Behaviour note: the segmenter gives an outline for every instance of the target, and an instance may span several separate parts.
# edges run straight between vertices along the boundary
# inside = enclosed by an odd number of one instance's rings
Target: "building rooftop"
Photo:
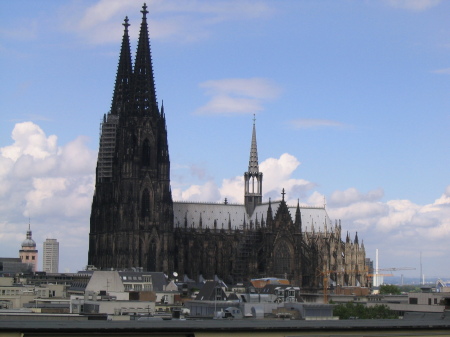
[[[197,332],[208,332],[209,334],[229,332],[242,332],[255,333],[286,332],[298,334],[304,334],[312,332],[337,332],[341,334],[349,334],[362,333],[367,336],[378,335],[382,332],[383,336],[412,334],[415,336],[441,334],[450,335],[450,317],[446,319],[404,320],[329,320],[322,321],[246,319],[242,320],[177,320],[145,321],[56,321],[52,322],[46,321],[1,321],[2,332],[19,332],[26,333],[37,332],[41,334],[50,333],[62,336],[75,332],[84,333],[110,334],[114,332],[120,334],[133,333],[133,335],[144,335],[158,333],[176,333],[182,336],[187,336]]]

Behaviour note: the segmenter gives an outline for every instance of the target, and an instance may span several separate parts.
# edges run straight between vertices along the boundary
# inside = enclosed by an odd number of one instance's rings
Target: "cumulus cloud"
[[[349,205],[355,202],[367,201],[372,202],[380,199],[384,195],[384,191],[381,189],[374,190],[364,194],[360,192],[355,188],[350,188],[344,191],[337,191],[333,192],[328,200],[331,207],[344,206]]]
[[[291,176],[301,163],[292,155],[286,153],[277,158],[269,158],[263,161],[259,166],[262,173],[263,171],[263,195],[264,199],[271,198],[275,200],[281,199],[281,193],[283,188],[285,189],[287,201],[291,203],[296,203],[298,198],[303,198],[316,185],[303,179],[296,179]],[[174,189],[173,194],[175,200],[209,201],[220,202],[226,198],[230,203],[244,203],[244,180],[243,175],[223,180],[220,187],[208,180],[204,185],[193,185],[184,189],[180,188]],[[211,196],[215,198],[207,199],[206,196]]]
[[[184,200],[195,201],[217,201],[220,199],[220,195],[219,190],[216,184],[212,181],[208,181],[202,185],[190,185],[187,189],[183,190],[178,188],[172,190],[172,196],[174,200],[178,200],[180,201]]]
[[[386,3],[390,6],[395,8],[411,10],[412,11],[423,11],[438,5],[441,1],[442,0],[385,0]]]
[[[419,253],[423,252],[423,258],[427,258],[428,274],[432,270],[433,275],[437,275],[439,271],[439,265],[443,264],[450,251],[446,247],[446,243],[450,237],[450,186],[448,186],[443,194],[432,203],[424,205],[420,205],[408,200],[396,200],[382,201],[384,191],[377,189],[364,194],[353,188],[343,191],[336,191],[331,195],[328,211],[331,218],[341,219],[345,229],[353,232],[358,231],[366,244],[366,251],[369,256],[374,258],[375,249],[380,249],[384,255],[383,267],[400,267],[405,266],[418,267]]]
[[[211,33],[211,27],[222,22],[232,20],[245,20],[265,17],[274,11],[264,1],[206,1],[190,0],[186,1],[164,0],[147,1],[149,15],[149,29],[153,38],[172,38],[178,41],[191,42],[208,37]],[[74,5],[61,11],[61,19],[67,29],[75,32],[90,43],[99,44],[119,41],[123,32],[123,27],[119,24],[127,14],[131,19],[130,36],[137,36],[140,24],[142,1],[138,0],[123,1],[119,0],[101,0],[86,8],[74,8]]]
[[[0,211],[3,215],[3,221],[0,225],[0,239],[2,243],[0,250],[1,256],[16,256],[26,232],[27,224],[30,218],[34,238],[38,246],[38,250],[42,251],[41,245],[47,236],[59,239],[62,258],[66,256],[76,260],[79,267],[86,262],[83,254],[77,256],[66,251],[76,243],[83,247],[80,251],[87,252],[87,241],[90,207],[93,195],[96,154],[86,146],[87,137],[79,137],[65,145],[58,145],[57,135],[47,135],[37,124],[30,122],[16,123],[11,135],[12,144],[0,148]]]
[[[211,96],[210,101],[203,106],[196,110],[196,114],[213,114],[218,115],[245,114],[256,113],[263,110],[263,103],[274,99],[278,97],[280,93],[280,88],[269,80],[262,78],[230,78],[232,79],[212,80],[201,83],[200,87],[204,89],[207,96]]]

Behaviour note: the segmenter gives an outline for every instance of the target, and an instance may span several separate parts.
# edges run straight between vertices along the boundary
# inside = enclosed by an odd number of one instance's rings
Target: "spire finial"
[[[125,32],[128,33],[128,27],[131,25],[127,22],[129,22],[128,16],[126,16],[124,20],[124,23],[122,24],[125,28]]]
[[[281,195],[282,193],[282,201],[284,201],[284,197],[286,193],[285,194],[285,190],[283,187],[282,191]]]
[[[253,125],[255,126],[256,119],[255,114],[254,112],[253,117]]]
[[[147,6],[145,2],[143,6],[142,5],[142,9],[141,13],[143,14],[143,18],[146,18],[146,14],[150,13],[147,11]]]

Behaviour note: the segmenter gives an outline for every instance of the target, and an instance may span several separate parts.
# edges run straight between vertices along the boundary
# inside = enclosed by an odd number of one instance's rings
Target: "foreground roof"
[[[62,336],[75,332],[86,333],[110,334],[131,333],[136,336],[162,332],[166,333],[174,332],[184,335],[200,332],[208,332],[209,334],[229,332],[252,332],[260,334],[263,329],[265,333],[274,332],[285,332],[305,334],[311,331],[321,332],[328,331],[353,334],[357,332],[364,332],[364,335],[379,335],[383,330],[383,336],[396,335],[407,332],[416,336],[435,334],[450,334],[450,318],[437,320],[419,320],[415,321],[405,320],[340,320],[334,321],[330,320],[322,321],[249,319],[239,320],[202,320],[136,321],[55,321],[51,322],[47,321],[2,321],[2,332],[28,332],[51,333]]]

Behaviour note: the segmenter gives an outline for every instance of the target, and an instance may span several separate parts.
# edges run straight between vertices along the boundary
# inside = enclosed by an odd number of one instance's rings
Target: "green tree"
[[[393,319],[398,318],[396,314],[386,305],[376,305],[371,307],[367,307],[361,303],[347,302],[349,303],[339,304],[335,305],[333,312],[333,316],[339,316],[341,320],[355,318],[362,319]]]
[[[348,303],[339,304],[335,305],[333,312],[333,316],[337,316],[341,319],[360,318],[365,318],[365,308],[361,303],[347,302]]]
[[[403,292],[407,293],[409,292],[413,292],[418,293],[416,292],[421,292],[421,290],[419,286],[415,285],[402,285],[404,286],[399,286],[400,291]]]
[[[399,295],[401,294],[401,292],[398,286],[392,285],[384,284],[380,286],[380,294],[384,294]]]

